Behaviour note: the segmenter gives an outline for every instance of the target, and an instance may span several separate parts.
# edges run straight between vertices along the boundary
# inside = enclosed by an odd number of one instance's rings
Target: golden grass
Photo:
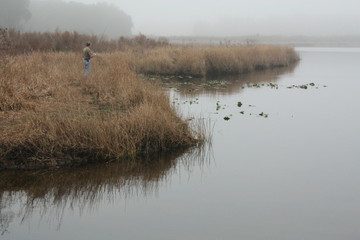
[[[169,99],[159,88],[137,78],[137,73],[162,75],[204,76],[218,74],[236,74],[277,67],[286,67],[300,58],[292,48],[269,46],[175,46],[151,44],[146,37],[138,37],[135,42],[137,46],[114,53],[100,53],[92,62],[92,73],[87,79],[82,74],[83,67],[80,53],[68,52],[36,52],[14,56],[7,54],[1,54],[0,61],[0,168],[32,168],[79,164],[90,161],[102,161],[117,160],[136,155],[167,151],[171,149],[186,147],[196,144],[198,140],[204,138],[204,130],[195,131],[185,122],[178,117],[175,110],[170,106]],[[63,33],[60,37],[72,37],[74,42],[78,36]]]
[[[1,109],[0,122],[3,127],[0,137],[1,161],[2,166],[27,168],[43,166],[69,164],[77,164],[85,160],[114,160],[145,153],[166,151],[170,149],[179,148],[192,145],[197,142],[187,124],[182,121],[171,107],[167,96],[160,90],[148,84],[137,79],[134,73],[128,68],[126,63],[117,54],[108,54],[98,58],[94,63],[92,76],[83,80],[81,58],[73,53],[32,53],[34,54],[11,57],[3,70],[4,74],[0,76],[1,88]],[[14,118],[9,122],[6,115],[10,113],[16,114],[17,124],[13,124]],[[78,87],[80,79],[82,83]]]
[[[144,54],[136,55],[135,66],[135,70],[140,73],[160,75],[169,75],[196,76],[200,77],[219,74],[238,74],[277,67],[286,67],[299,60],[299,57],[293,48],[273,46],[184,46],[170,46],[168,47],[156,48],[147,50]]]
[[[0,46],[2,36],[6,36],[12,47],[11,54],[20,54],[41,51],[78,51],[79,46],[83,46],[85,42],[90,41],[97,51],[105,52],[122,51],[128,49],[132,49],[136,48],[141,49],[145,49],[169,45],[168,41],[164,38],[160,38],[157,40],[149,38],[141,34],[131,38],[121,37],[117,39],[108,39],[103,36],[90,35],[77,33],[76,31],[71,32],[67,31],[62,32],[58,31],[50,32],[26,32],[24,33],[13,29],[7,30],[0,28]]]

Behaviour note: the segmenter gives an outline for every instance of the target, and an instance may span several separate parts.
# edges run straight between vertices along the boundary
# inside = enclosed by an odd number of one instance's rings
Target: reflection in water
[[[279,79],[281,75],[288,74],[292,73],[298,65],[299,63],[297,62],[285,68],[277,68],[254,72],[238,75],[218,76],[214,76],[205,78],[197,79],[166,79],[162,81],[164,85],[172,88],[174,87],[179,90],[180,94],[186,97],[195,97],[201,94],[204,94],[209,96],[218,95],[230,95],[235,93],[239,93],[248,83],[256,84],[265,83],[274,83]]]
[[[3,235],[9,231],[7,230],[10,224],[13,220],[15,216],[15,214],[14,213],[10,211],[6,211],[5,209],[5,205],[1,202],[0,203],[0,235]]]
[[[181,167],[186,169],[190,169],[197,165],[201,167],[205,164],[208,164],[211,157],[209,149],[203,149],[207,146],[201,146],[203,147],[191,149],[186,153],[181,152],[159,156],[149,159],[144,159],[137,161],[103,164],[86,166],[81,168],[67,168],[55,170],[20,171],[10,171],[0,172],[0,233],[5,234],[10,224],[16,216],[20,217],[22,222],[30,218],[34,211],[39,211],[41,216],[50,213],[58,222],[58,227],[60,227],[65,207],[70,207],[73,211],[76,207],[81,212],[87,208],[90,210],[103,200],[107,200],[111,202],[119,196],[125,199],[138,196],[146,196],[152,194],[156,194],[161,183],[166,181],[168,176]],[[20,209],[18,213],[11,211],[13,207]]]
[[[302,52],[302,61],[293,74],[282,75],[277,82],[277,74],[272,71],[271,76],[261,73],[250,74],[238,79],[227,88],[219,89],[204,86],[197,92],[169,91],[180,111],[186,116],[195,113],[210,118],[214,124],[212,141],[213,145],[214,162],[204,168],[197,167],[191,156],[183,161],[175,156],[155,162],[144,161],[139,168],[128,166],[112,165],[87,167],[83,169],[61,170],[54,172],[24,172],[29,180],[9,172],[0,174],[1,233],[5,233],[0,239],[120,239],[174,240],[183,239],[311,239],[321,240],[360,239],[360,190],[359,133],[360,112],[355,110],[360,108],[358,90],[360,86],[360,70],[358,66],[360,55],[358,51],[354,53]],[[311,82],[327,88],[287,89],[290,84],[307,84]],[[60,232],[53,228],[55,210],[59,212],[58,217],[62,223]],[[86,211],[80,216],[69,207],[78,208],[78,202],[86,206]],[[265,81],[261,89],[247,87],[250,78],[253,83]],[[279,86],[279,90],[271,90],[266,81],[275,81]],[[184,94],[195,95],[202,91],[196,104],[189,103],[195,99]],[[268,119],[257,117],[263,110],[270,115]],[[192,87],[175,81],[175,87]],[[231,95],[226,95],[231,87],[238,89]],[[48,209],[48,213],[42,217],[39,209]],[[214,110],[218,101],[225,109]],[[245,104],[240,109],[237,104],[239,100]],[[230,121],[225,121],[223,117],[232,115]],[[183,179],[184,165],[192,172],[186,171]],[[27,217],[25,209],[33,214]],[[204,159],[198,163],[204,167]],[[37,190],[37,186],[42,186],[43,190]],[[21,224],[22,216],[26,221]],[[238,111],[245,111],[245,116]]]
[[[149,196],[157,193],[163,184],[168,182],[173,174],[181,169],[191,171],[197,165],[201,167],[212,159],[212,152],[211,143],[207,143],[200,148],[194,148],[184,154],[180,152],[169,155],[148,159],[118,163],[112,163],[86,166],[81,168],[50,170],[26,171],[22,172],[16,171],[10,171],[0,172],[0,235],[7,234],[10,227],[19,223],[29,222],[38,216],[56,223],[60,227],[66,212],[78,210],[81,214],[84,210],[92,211],[104,201],[114,202],[120,199],[130,199]],[[184,97],[192,97],[202,94],[212,96],[239,93],[247,83],[257,84],[277,81],[280,75],[292,72],[297,65],[287,68],[280,68],[242,75],[217,78],[197,79],[191,79],[191,83],[185,84],[184,78],[180,81],[170,80],[164,82],[170,86],[175,86]],[[202,127],[207,124],[198,124]],[[210,125],[204,128],[211,128]]]

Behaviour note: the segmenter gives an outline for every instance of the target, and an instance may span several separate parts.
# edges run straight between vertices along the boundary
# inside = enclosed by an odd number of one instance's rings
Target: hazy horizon
[[[131,16],[134,24],[132,31],[134,35],[141,33],[148,35],[168,36],[179,35],[216,36],[263,35],[360,35],[360,31],[358,27],[360,24],[360,16],[358,13],[360,6],[360,2],[356,0],[345,0],[341,1],[337,0],[328,1],[322,0],[305,0],[296,2],[283,0],[245,0],[241,1],[231,0],[215,1],[217,0],[186,0],[180,1],[158,0],[147,1],[143,0],[133,0],[129,1],[121,0],[65,0],[86,3],[106,2],[113,4]]]
[[[44,2],[54,4],[63,1],[79,7],[71,8],[72,17],[70,22],[68,14],[69,10],[55,13],[53,9],[47,11],[43,10],[40,18],[38,12],[32,16],[23,11],[22,24],[24,30],[36,30],[48,25],[47,30],[51,21],[56,22],[57,27],[62,30],[73,30],[80,26],[89,34],[105,32],[101,29],[109,29],[106,34],[112,36],[119,35],[136,35],[140,33],[152,36],[198,36],[221,37],[256,35],[267,36],[271,35],[290,36],[360,36],[360,16],[358,12],[360,4],[357,0],[334,0],[330,1],[320,0],[305,0],[297,2],[282,0],[245,0],[241,1],[231,0],[218,1],[214,0],[185,0],[181,1],[157,0],[148,1],[142,0],[10,0],[4,1],[0,17],[9,19],[19,13],[18,8],[8,6],[19,4]],[[106,13],[117,12],[124,16],[115,21],[108,18]],[[116,25],[120,26],[127,20],[126,27],[131,30],[117,31]],[[97,7],[96,3],[107,3],[110,9],[104,10]],[[79,3],[91,5],[91,11],[87,11],[87,6],[74,3]],[[49,17],[52,12],[58,17]],[[46,21],[44,16],[48,16]],[[10,9],[14,10],[13,14]]]

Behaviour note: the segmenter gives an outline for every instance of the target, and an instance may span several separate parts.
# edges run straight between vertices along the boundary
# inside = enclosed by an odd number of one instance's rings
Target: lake
[[[192,122],[202,119],[212,134],[212,139],[201,148],[143,160],[141,164],[132,166],[116,163],[88,166],[77,169],[60,169],[55,171],[11,172],[0,173],[1,184],[0,195],[0,239],[84,239],[209,240],[234,239],[261,240],[296,239],[317,240],[360,239],[360,95],[360,48],[297,48],[302,60],[295,66],[232,77],[223,77],[204,80],[182,79],[180,83],[171,79],[164,80],[164,84],[176,109],[186,118],[196,118]]]

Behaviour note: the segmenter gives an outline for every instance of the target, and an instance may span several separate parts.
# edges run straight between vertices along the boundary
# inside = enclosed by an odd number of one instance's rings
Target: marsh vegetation
[[[14,171],[0,171],[0,234],[2,239],[62,239],[68,235],[78,239],[99,238],[110,238],[121,235],[125,239],[238,239],[256,238],[291,239],[298,235],[310,239],[354,239],[359,235],[357,210],[360,196],[358,185],[360,181],[359,170],[358,125],[360,114],[357,110],[360,101],[356,101],[360,72],[356,63],[360,61],[360,49],[297,49],[301,55],[302,61],[294,67],[271,69],[233,76],[216,76],[199,79],[186,77],[163,76],[163,85],[156,85],[156,89],[162,88],[173,107],[182,113],[181,118],[195,117],[190,123],[200,116],[213,122],[211,147],[202,149],[210,156],[206,161],[196,161],[205,158],[192,155],[197,146],[185,151],[170,150],[176,155],[166,155],[162,158],[128,158],[112,163],[92,164],[78,168],[62,168],[54,170]],[[100,108],[97,101],[102,101],[90,94],[87,106]],[[154,77],[142,75],[143,83],[158,82]],[[94,75],[99,70],[100,58],[98,58],[93,70]],[[84,85],[70,85],[79,89]],[[17,112],[7,111],[8,116]]]
[[[76,53],[33,53],[8,58],[6,65],[2,68],[1,79],[1,135],[0,139],[2,167],[18,167],[25,168],[51,165],[55,166],[93,160],[114,160],[135,155],[160,151],[193,145],[199,140],[199,136],[195,136],[187,124],[180,119],[170,105],[167,97],[162,91],[147,83],[138,79],[117,54],[107,54],[97,61],[97,67],[90,78],[84,80],[81,74],[82,65]]]
[[[3,49],[1,60],[0,87],[0,168],[34,168],[65,165],[77,165],[93,161],[113,161],[131,157],[193,146],[204,139],[204,127],[190,128],[188,123],[180,118],[169,102],[168,96],[157,86],[137,76],[138,74],[153,75],[182,75],[198,77],[222,74],[236,74],[271,68],[288,66],[300,59],[293,49],[285,47],[261,46],[228,46],[224,47],[174,46],[140,36],[132,40],[120,39],[124,43],[121,50],[111,53],[105,51],[113,42],[98,41],[100,50],[102,45],[105,50],[94,59],[92,74],[87,79],[82,76],[81,55],[72,50],[81,37],[75,33],[54,33],[51,39],[57,43],[56,47],[51,43],[40,52],[28,46],[26,53],[20,54],[19,47],[27,41],[28,45],[38,42],[33,40],[47,38],[45,34],[22,34],[13,32],[4,36]],[[10,40],[12,35],[22,40],[18,42]]]

